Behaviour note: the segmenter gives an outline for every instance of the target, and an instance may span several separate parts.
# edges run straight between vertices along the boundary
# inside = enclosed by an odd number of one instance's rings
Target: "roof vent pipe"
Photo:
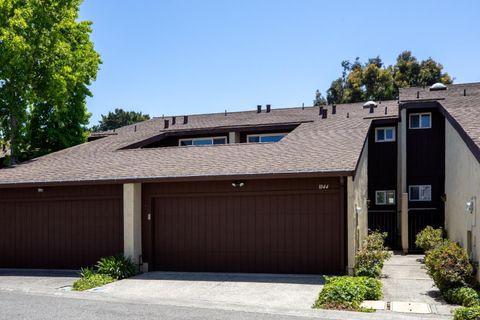
[[[385,114],[386,116],[388,112],[388,108],[387,110],[388,107],[385,107]]]
[[[349,118],[349,113],[347,111],[347,118]]]
[[[374,113],[374,107],[375,106],[371,105],[370,104],[369,113]]]
[[[183,120],[183,124],[187,124],[188,122],[188,116],[184,116]]]
[[[261,113],[262,106],[261,105],[257,105],[257,113]]]
[[[176,117],[172,117],[172,125],[175,125],[176,123]]]
[[[322,119],[326,119],[327,118],[327,114],[328,110],[327,109],[323,109],[322,115]]]
[[[467,95],[467,91],[468,90],[464,89],[464,94],[462,95],[466,96]]]
[[[134,132],[138,131],[137,130],[137,126],[135,124],[134,128]]]
[[[227,110],[225,108],[225,116],[227,116]]]
[[[302,103],[302,110],[304,110],[305,106],[304,107],[304,103]]]
[[[271,112],[271,106],[272,105],[268,104],[266,106],[266,112],[269,113]]]
[[[336,104],[333,104],[332,107],[332,115],[335,114],[336,114]]]
[[[164,121],[164,129],[168,129],[169,127],[169,121],[170,120],[166,119]]]
[[[418,90],[416,96],[418,100],[420,96],[420,92]]]

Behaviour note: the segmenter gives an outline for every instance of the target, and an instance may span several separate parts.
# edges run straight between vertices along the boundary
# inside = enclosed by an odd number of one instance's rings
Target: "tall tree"
[[[2,140],[9,141],[11,152],[10,164],[15,164],[17,158],[23,159],[44,154],[84,142],[89,115],[86,110],[86,97],[91,95],[88,87],[95,79],[101,60],[90,39],[91,29],[91,22],[78,20],[79,6],[83,0],[0,0],[0,79],[2,84],[0,88],[0,111]]]
[[[148,114],[143,114],[140,112],[130,111],[126,111],[121,108],[115,108],[114,112],[110,112],[106,115],[101,115],[102,119],[100,120],[98,125],[92,127],[92,131],[96,132],[112,130],[124,126],[151,119]]]
[[[366,63],[362,64],[357,57],[353,63],[348,61],[342,61],[341,65],[343,69],[342,76],[333,81],[327,91],[327,99],[328,103],[349,103],[367,100],[384,100],[397,99],[399,88],[414,86],[428,86],[438,82],[449,84],[454,80],[447,73],[443,72],[443,66],[439,63],[430,58],[420,62],[414,57],[410,51],[404,51],[397,58],[395,65],[385,66],[379,56],[368,59]]]

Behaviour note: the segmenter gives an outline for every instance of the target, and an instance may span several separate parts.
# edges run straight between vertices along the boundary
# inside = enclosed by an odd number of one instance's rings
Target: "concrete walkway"
[[[433,314],[447,318],[451,317],[451,311],[454,307],[448,304],[441,298],[439,290],[435,286],[433,282],[428,275],[422,263],[424,255],[408,255],[394,254],[390,260],[386,262],[383,271],[384,276],[381,281],[384,287],[384,301],[389,302],[407,302],[428,304]]]

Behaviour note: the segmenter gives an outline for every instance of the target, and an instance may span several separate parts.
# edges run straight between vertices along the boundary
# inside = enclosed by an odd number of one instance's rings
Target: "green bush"
[[[480,319],[480,307],[476,306],[477,307],[463,307],[459,308],[454,311],[454,320],[476,320]]]
[[[115,281],[113,278],[107,275],[94,273],[87,277],[83,277],[73,283],[73,290],[78,291],[82,291],[90,289],[97,287],[102,286]]]
[[[430,226],[428,226],[416,235],[416,240],[415,242],[416,246],[422,249],[426,252],[433,249],[438,245],[442,244],[443,240],[443,232],[442,228],[435,229]]]
[[[480,306],[480,298],[478,293],[475,289],[467,287],[462,287],[458,288],[454,288],[446,290],[443,294],[444,299],[449,303],[454,304],[460,305],[466,307]]]
[[[95,274],[95,271],[90,267],[84,267],[86,268],[81,268],[80,275],[83,278],[87,278]]]
[[[100,259],[96,266],[98,273],[102,274],[107,275],[117,280],[127,278],[135,275],[138,273],[136,265],[128,258],[125,258],[122,254],[117,256],[105,257]]]
[[[358,251],[356,255],[355,276],[363,276],[375,278],[379,278],[384,265],[384,261],[390,258],[391,254],[384,245],[385,238],[387,237],[387,233],[373,232],[368,235],[365,241],[364,240],[363,248]]]
[[[364,299],[375,300],[382,298],[382,283],[377,279],[365,277],[356,277],[342,276],[340,277],[330,277],[326,278],[326,283],[317,300],[314,305],[314,308],[333,309],[357,311],[372,311],[359,306]]]
[[[435,248],[427,252],[425,259],[425,263],[428,273],[436,285],[442,293],[449,289],[459,287],[464,287],[471,283],[473,268],[469,261],[468,255],[465,249],[461,248],[457,243],[445,239],[442,243]]]

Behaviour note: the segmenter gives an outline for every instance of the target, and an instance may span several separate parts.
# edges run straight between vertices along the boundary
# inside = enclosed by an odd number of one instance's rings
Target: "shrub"
[[[96,266],[98,273],[110,276],[111,277],[116,280],[127,278],[133,276],[137,273],[137,267],[129,258],[125,258],[122,254],[117,256],[105,257],[100,259]]]
[[[480,307],[476,306],[477,307],[465,307],[459,308],[454,311],[454,320],[476,320],[480,319]]]
[[[375,278],[379,278],[384,265],[384,261],[390,258],[391,254],[384,245],[385,238],[387,237],[387,233],[373,232],[368,235],[365,241],[364,240],[363,248],[358,251],[356,255],[355,276],[363,276]]]
[[[95,274],[95,271],[90,267],[84,267],[86,268],[81,268],[80,275],[83,278],[87,278]]]
[[[468,286],[467,285],[471,282],[473,269],[471,264],[470,264],[467,252],[456,243],[445,239],[442,243],[435,248],[427,252],[425,259],[425,263],[428,273],[432,278],[436,285],[442,293],[451,288]]]
[[[480,306],[480,298],[477,291],[472,288],[466,287],[462,287],[460,288],[456,288],[450,289],[444,292],[443,295],[444,298],[448,303],[460,305],[466,307]]]
[[[437,246],[441,244],[443,240],[443,232],[442,228],[435,229],[430,226],[428,226],[416,235],[416,240],[415,242],[416,246],[422,249],[426,252],[433,249]]]
[[[314,308],[335,309],[358,311],[372,311],[359,306],[364,299],[377,300],[382,297],[382,283],[377,279],[365,277],[356,277],[342,276],[340,277],[330,277],[326,278],[326,283],[317,300],[314,305]]]
[[[94,273],[87,277],[83,277],[73,283],[73,290],[78,291],[82,291],[86,290],[105,285],[114,281],[116,280],[107,275]]]

